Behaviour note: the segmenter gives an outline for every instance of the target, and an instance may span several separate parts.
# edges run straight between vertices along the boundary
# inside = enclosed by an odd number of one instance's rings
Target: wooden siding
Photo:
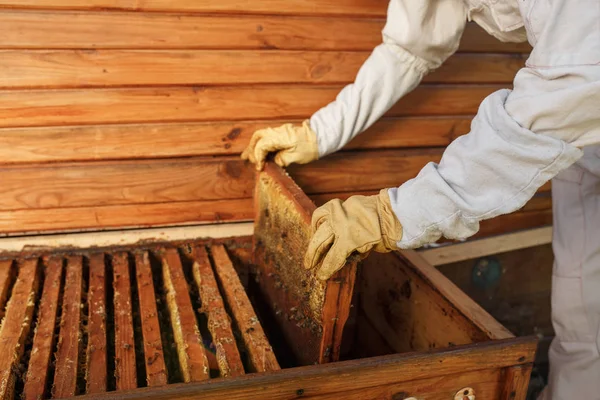
[[[298,123],[333,100],[343,85],[350,83],[374,46],[380,43],[388,0],[227,0],[219,1],[197,0],[0,0],[0,99],[0,235],[175,225],[248,220],[252,218],[253,169],[238,158],[255,129],[291,122]],[[379,122],[337,154],[310,165],[292,167],[289,172],[316,202],[399,185],[414,176],[428,161],[438,161],[446,145],[469,130],[471,120],[483,98],[499,88],[508,87],[527,56],[529,45],[501,43],[470,22],[457,54],[396,105]],[[550,203],[535,200],[537,205],[482,225],[482,234],[551,223]]]

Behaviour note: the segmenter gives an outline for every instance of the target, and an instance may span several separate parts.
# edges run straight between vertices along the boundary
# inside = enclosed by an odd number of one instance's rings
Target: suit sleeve
[[[469,133],[456,139],[447,147],[439,164],[429,162],[416,177],[398,187],[389,190],[393,209],[404,228],[404,238],[397,244],[402,248],[416,248],[436,241],[442,236],[451,239],[465,239],[479,231],[480,221],[518,210],[531,198],[542,185],[573,164],[582,162],[583,147],[600,143],[600,52],[599,7],[584,7],[590,0],[556,0],[549,9],[532,9],[529,14],[533,20],[528,22],[530,39],[535,45],[527,64],[515,77],[513,90],[500,90],[487,97],[480,106]],[[546,1],[533,3],[547,8]]]
[[[426,74],[437,68],[451,55],[457,50],[467,19],[465,7],[462,0],[428,0],[424,1],[402,0],[390,0],[387,21],[382,33],[383,39],[381,44],[376,47],[360,69],[353,83],[344,87],[335,100],[315,113],[310,120],[311,127],[317,134],[320,158],[339,150],[353,138],[368,128],[393,106],[402,97],[414,89]]]

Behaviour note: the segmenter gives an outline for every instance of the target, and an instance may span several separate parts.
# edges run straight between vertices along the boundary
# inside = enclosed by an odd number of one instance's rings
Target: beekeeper
[[[387,188],[373,196],[354,196],[345,201],[333,200],[317,209],[313,216],[313,235],[305,260],[307,268],[316,268],[319,278],[327,279],[342,267],[347,256],[354,251],[365,255],[372,250],[380,252],[421,247],[440,238],[465,239],[476,233],[481,220],[512,212],[522,207],[544,183],[552,179],[555,266],[553,275],[552,314],[556,337],[550,349],[550,380],[542,399],[600,399],[600,145],[600,48],[600,0],[391,0],[383,33],[383,43],[377,46],[358,72],[355,81],[344,88],[333,102],[318,111],[300,126],[288,124],[255,132],[242,156],[261,169],[268,153],[274,152],[276,164],[308,163],[337,151],[375,122],[402,97],[414,89],[428,73],[437,68],[456,51],[467,21],[474,21],[500,41],[521,42],[527,40],[534,47],[524,67],[516,75],[512,90],[498,90],[484,99],[472,123],[470,133],[456,139],[447,147],[439,164],[431,162],[414,178],[395,188]]]

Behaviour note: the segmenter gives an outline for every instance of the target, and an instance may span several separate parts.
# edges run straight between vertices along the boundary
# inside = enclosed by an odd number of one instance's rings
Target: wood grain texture
[[[118,163],[102,162],[91,164],[67,164],[49,165],[44,167],[30,166],[0,169],[0,179],[3,183],[3,195],[0,199],[0,210],[36,208],[58,208],[100,205],[105,206],[125,204],[155,203],[246,198],[251,197],[253,181],[253,170],[237,157],[216,159],[190,159],[119,162]]]
[[[160,257],[162,265],[162,270],[171,322],[177,348],[177,352],[184,382],[200,381],[209,379],[209,365],[189,294],[189,288],[184,275],[182,264],[176,249],[169,248],[162,251]]]
[[[367,387],[371,388],[413,382],[423,379],[482,371],[532,363],[536,342],[530,338],[518,338],[458,347],[448,350],[434,350],[425,354],[394,355],[297,368],[290,368],[274,374],[264,374],[245,377],[234,382],[196,383],[163,389],[143,389],[130,393],[123,393],[123,400],[143,399],[154,400],[165,400],[169,399],[190,400],[205,397],[215,400],[238,400],[252,398],[267,398],[273,400],[283,400],[295,396],[301,390],[312,397],[329,395],[333,398],[344,398],[344,394]],[[376,392],[360,399],[371,400],[381,398],[381,393]],[[94,396],[86,396],[81,399],[110,399],[109,394]],[[447,393],[449,399],[455,393]]]
[[[11,284],[13,280],[13,275],[15,274],[15,270],[13,267],[13,262],[9,260],[0,261],[0,322],[4,317],[4,312],[6,304],[10,292]]]
[[[552,214],[552,209],[544,209],[546,210],[520,212],[503,215],[482,222],[478,233],[473,236],[474,238],[500,234],[500,233],[540,227],[552,225],[553,221]]]
[[[472,387],[476,394],[476,399],[495,399],[502,390],[502,370],[495,369],[443,376],[432,377],[421,380],[384,385],[343,392],[338,394],[328,394],[311,397],[311,400],[322,400],[336,398],[343,398],[344,400],[387,399],[395,400],[395,398],[403,400],[408,396],[413,396],[408,399],[426,400],[454,400],[454,394],[458,392],[465,387]],[[459,400],[468,400],[466,397]]]
[[[137,204],[245,198],[251,197],[254,180],[253,168],[237,157],[219,158],[220,159],[196,158],[172,160],[159,160],[86,163],[68,163],[56,165],[11,167],[0,168],[0,178],[3,183],[3,195],[0,199],[0,210],[41,209]],[[358,190],[375,190],[386,187],[397,186],[416,175],[427,162],[440,160],[442,150],[391,150],[372,152],[338,153],[308,165],[289,167],[290,173],[307,194]]]
[[[551,299],[552,273],[554,258],[551,244],[544,245],[490,255],[482,260],[476,258],[439,266],[438,269],[467,295],[475,301],[504,326],[518,336],[523,336],[535,333],[551,339],[555,334],[551,321]],[[486,261],[498,262],[502,269],[502,276],[499,284],[483,287],[472,279],[474,268],[478,271],[485,271],[486,265],[480,262]],[[539,357],[547,357],[541,348],[538,352]]]
[[[362,52],[330,52],[260,51],[199,51],[165,50],[161,51],[141,50],[44,50],[38,51],[6,50],[0,52],[1,65],[10,73],[0,76],[0,88],[33,88],[37,87],[60,88],[127,86],[156,85],[210,85],[280,83],[346,83],[352,81],[357,71],[369,54]]]
[[[208,321],[207,325],[213,339],[213,342],[216,348],[216,358],[219,366],[220,376],[225,377],[234,377],[244,375],[244,368],[232,329],[229,316],[225,308],[206,249],[201,246],[194,249],[192,272],[200,295],[203,313],[207,314]]]
[[[244,343],[249,354],[252,367],[256,372],[266,372],[278,370],[280,369],[278,361],[258,319],[244,288],[223,245],[211,246],[211,250],[215,265],[216,274],[223,288],[224,297],[231,310],[232,316],[240,331]]]
[[[349,191],[357,191],[378,190],[382,188],[399,186],[407,180],[414,178],[423,167],[429,162],[439,162],[444,149],[420,149],[418,150],[385,150],[372,152],[368,151],[344,153],[335,153],[315,162],[305,165],[293,165],[287,168],[295,182],[308,194]]]
[[[251,221],[253,214],[252,198],[229,200],[180,202],[153,204],[135,204],[123,206],[95,206],[76,208],[60,208],[52,210],[52,219],[48,219],[49,210],[45,209],[0,212],[0,236],[9,235],[75,231],[100,230],[130,228],[147,228],[161,226],[179,226],[227,222]]]
[[[154,204],[174,202],[220,201],[251,198],[254,181],[254,168],[237,157],[210,158],[206,157],[166,160],[114,161],[87,163],[83,162],[25,166],[5,166],[0,169],[0,179],[3,184],[3,192],[0,198],[0,210],[51,209],[79,207]],[[443,153],[442,148],[349,152],[339,152],[307,165],[292,165],[287,169],[302,190],[310,195],[328,193],[373,191],[388,187],[395,187],[416,176],[428,162],[439,162]],[[548,208],[547,200],[538,200],[527,211],[535,211]],[[222,207],[222,220],[227,219],[232,210]],[[103,215],[99,213],[96,217],[98,224],[102,224]],[[538,190],[544,193],[550,185],[545,185]],[[60,221],[60,213],[53,219]]]
[[[32,163],[121,159],[134,159],[220,155],[238,155],[245,149],[253,133],[257,130],[289,123],[300,125],[302,120],[271,120],[261,121],[149,124],[100,125],[88,126],[13,128],[0,129],[0,141],[5,144],[0,149],[0,164],[19,163]],[[470,131],[471,117],[428,117],[384,118],[349,143],[345,148],[350,150],[446,146],[457,137]]]
[[[107,391],[107,326],[106,271],[105,258],[103,254],[97,253],[89,256],[89,264],[88,323],[88,342],[86,358],[86,393],[101,393]]]
[[[494,340],[509,339],[515,336],[499,323],[488,313],[481,307],[464,293],[432,265],[428,264],[417,252],[411,250],[394,253],[394,255],[409,263],[414,269],[425,281],[429,286],[433,287],[463,315],[486,334],[488,338]]]
[[[36,293],[39,282],[38,265],[38,259],[26,259],[19,262],[19,272],[6,308],[6,312],[0,328],[0,363],[0,399],[6,400],[14,398],[14,391],[16,380],[17,367],[23,354],[25,341],[31,327],[33,314],[36,303]]]
[[[271,50],[257,51],[164,50],[160,51],[146,50],[0,50],[1,66],[9,73],[0,75],[0,89],[36,88],[121,87],[128,86],[211,85],[300,83],[321,84],[345,84],[353,82],[359,69],[371,52],[309,51],[275,51]],[[450,58],[437,70],[425,77],[423,81],[429,83],[511,83],[517,71],[524,66],[524,57],[512,55],[458,55]]]
[[[510,43],[502,42],[486,32],[485,30],[474,22],[468,22],[460,43],[459,51],[501,53],[529,53],[533,50],[527,40],[519,43]]]
[[[445,61],[441,67],[424,77],[423,82],[428,83],[494,83],[511,84],[513,81],[517,72],[525,66],[527,55],[517,54],[463,54],[457,53]]]
[[[140,307],[140,314],[146,371],[146,381],[148,386],[160,386],[168,383],[168,373],[165,363],[159,322],[157,308],[157,300],[155,296],[155,290],[148,252],[135,252],[135,260],[137,283]]]
[[[347,264],[327,283],[327,289],[325,301],[322,314],[323,326],[323,338],[320,351],[322,355],[321,363],[339,361],[341,356],[341,348],[346,326],[350,315],[358,266],[357,260],[348,256]],[[330,325],[328,321],[334,321]]]
[[[118,391],[123,390],[129,390],[137,388],[136,363],[135,350],[131,285],[128,257],[127,253],[115,253],[112,260],[113,276],[115,347],[115,368],[116,388]]]
[[[502,392],[500,398],[502,400],[526,400],[527,396],[527,392],[533,365],[531,364],[522,365],[508,368],[505,371],[505,380]]]
[[[57,126],[84,124],[195,121],[237,120],[286,119],[306,118],[335,99],[342,87],[325,85],[256,85],[252,86],[187,87],[57,90],[20,90],[0,92],[0,127]],[[458,115],[475,115],[482,100],[491,93],[504,87],[496,85],[421,85],[399,101],[386,115],[391,116]]]
[[[45,398],[48,394],[46,390],[50,365],[54,348],[54,336],[61,286],[61,280],[63,272],[63,259],[55,256],[44,259],[45,277],[38,313],[38,320],[35,331],[35,334],[23,390],[23,399],[30,400]]]
[[[253,216],[251,195],[254,173],[238,159],[232,158],[225,162],[190,159],[173,161],[149,161],[88,164],[70,164],[24,167],[7,167],[0,169],[4,190],[0,200],[0,222],[0,231],[6,234],[45,232],[57,232],[62,230],[99,229],[197,224],[215,221],[249,221]],[[339,153],[305,166],[292,166],[289,172],[315,200],[322,203],[333,198],[346,198],[353,194],[372,194],[381,188],[398,186],[415,176],[427,162],[439,160],[442,150],[388,150],[371,152]],[[514,230],[551,224],[552,215],[548,199],[535,199],[522,210],[482,222],[478,237]],[[49,208],[53,210],[52,218],[47,218]],[[368,171],[363,165],[371,165]],[[226,198],[218,201],[219,196]]]
[[[466,316],[462,314],[452,302],[437,292],[437,288],[431,285],[416,273],[411,265],[392,254],[372,253],[362,264],[362,274],[360,280],[361,308],[366,317],[397,353],[416,352],[424,352],[435,349],[488,341],[488,335]]]
[[[472,116],[443,117],[417,117],[395,118],[384,118],[380,120],[364,132],[357,136],[346,145],[344,149],[351,150],[381,149],[423,147],[435,147],[446,146],[459,136],[469,133]]]
[[[142,11],[181,11],[205,13],[243,13],[310,15],[351,15],[361,17],[385,17],[387,9],[387,0],[345,0],[341,1],[329,0],[322,1],[312,0],[265,0],[258,2],[250,2],[242,0],[224,0],[217,2],[209,0],[145,0],[141,2],[136,0],[2,0],[0,6],[4,7],[25,8],[60,9],[84,9],[88,10],[103,9],[116,9]]]
[[[381,42],[381,31],[385,24],[385,18],[323,17],[308,17],[265,15],[216,15],[145,13],[141,12],[55,11],[23,11],[5,9],[0,16],[0,20],[5,30],[0,39],[0,49],[80,49],[84,48],[105,49],[252,49],[370,51]],[[491,36],[474,23],[467,23],[458,52],[528,53],[532,50],[528,43],[504,43]]]
[[[544,187],[539,189],[537,194],[532,198],[523,206],[521,210],[526,211],[539,211],[553,208],[552,207],[552,198],[551,193],[546,192]]]
[[[0,48],[39,49],[80,49],[84,48],[105,49],[229,49],[332,50],[359,50],[370,51],[381,42],[381,30],[384,24],[384,19],[363,19],[343,17],[333,18],[265,15],[260,16],[222,15],[169,14],[136,12],[60,11],[29,11],[3,10],[0,19],[6,33],[0,37]]]
[[[81,305],[83,284],[82,267],[82,256],[67,256],[66,274],[63,297],[61,319],[61,326],[56,354],[55,371],[52,393],[53,398],[62,398],[74,396],[76,393],[76,386],[79,361],[79,354],[81,339]]]

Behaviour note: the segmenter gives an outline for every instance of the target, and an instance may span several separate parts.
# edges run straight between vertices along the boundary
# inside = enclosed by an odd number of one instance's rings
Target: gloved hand
[[[305,120],[301,126],[295,126],[291,124],[285,124],[279,127],[257,130],[253,135],[248,146],[242,154],[242,159],[248,160],[256,165],[256,169],[260,171],[264,166],[266,156],[271,152],[277,152],[274,159],[275,163],[282,167],[285,167],[292,163],[305,164],[317,160],[319,156],[316,133],[310,127],[308,120]]]
[[[402,227],[392,209],[387,189],[383,189],[378,195],[370,196],[353,196],[344,202],[337,199],[333,200],[318,208],[314,213],[312,219],[312,226],[313,236],[308,247],[304,262],[305,268],[310,269],[318,266],[317,277],[322,280],[326,280],[343,267],[347,258],[356,251],[362,258],[366,257],[371,250],[382,253],[399,250],[396,243],[401,240],[403,232]]]

